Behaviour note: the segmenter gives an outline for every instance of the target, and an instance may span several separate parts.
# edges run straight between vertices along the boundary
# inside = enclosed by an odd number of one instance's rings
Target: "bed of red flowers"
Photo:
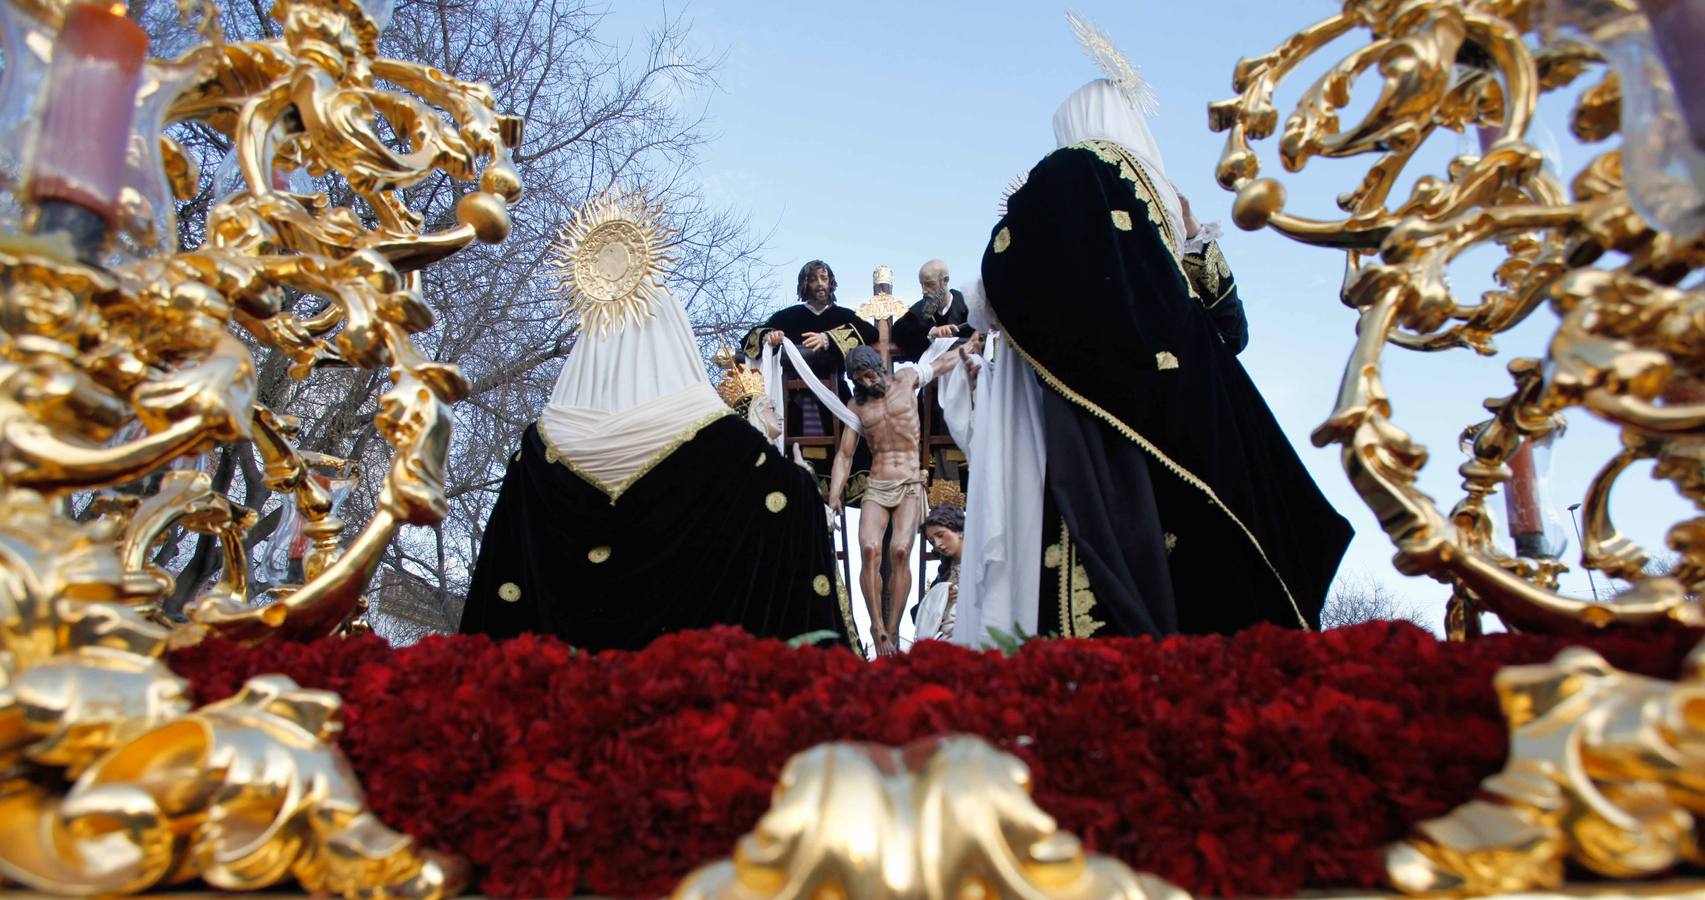
[[[868,664],[845,650],[790,646],[727,629],[669,635],[638,653],[580,654],[548,638],[443,637],[394,651],[376,637],[245,648],[214,640],[177,653],[171,661],[203,703],[228,696],[250,676],[274,671],[343,696],[346,727],[340,739],[381,818],[427,844],[471,859],[480,891],[500,896],[657,895],[699,864],[725,856],[767,808],[774,779],[789,756],[824,741],[851,739],[897,745],[951,731],[982,735],[1030,764],[1037,803],[1093,848],[1201,894],[1283,896],[1308,887],[1373,887],[1381,880],[1381,846],[1470,797],[1479,781],[1501,767],[1508,741],[1491,682],[1498,667],[1548,660],[1568,642],[1544,636],[1491,636],[1466,644],[1443,643],[1413,625],[1373,623],[1314,635],[1263,627],[1231,637],[1032,641],[1011,657],[926,642],[906,656]],[[1626,669],[1672,678],[1700,633],[1668,630],[1601,635],[1586,642]]]

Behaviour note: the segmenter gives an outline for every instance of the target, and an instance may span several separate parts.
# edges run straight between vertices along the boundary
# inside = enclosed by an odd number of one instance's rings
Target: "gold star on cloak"
[[[628,194],[613,187],[578,209],[571,220],[562,225],[550,248],[549,261],[569,311],[578,315],[583,326],[598,334],[620,329],[630,320],[637,322],[653,315],[654,292],[659,290],[674,261],[665,254],[672,232],[661,223],[662,207],[647,203],[644,193]]]

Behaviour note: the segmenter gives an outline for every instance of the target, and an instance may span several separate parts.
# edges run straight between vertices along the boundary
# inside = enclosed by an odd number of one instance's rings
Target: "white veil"
[[[731,412],[710,385],[684,309],[667,289],[650,289],[650,314],[636,321],[628,320],[607,329],[584,328],[566,360],[538,424],[542,440],[608,493],[617,493],[687,430],[697,430],[707,418]]]
[[[1143,114],[1112,81],[1104,78],[1090,81],[1072,94],[1059,107],[1052,118],[1057,147],[1065,148],[1089,140],[1103,140],[1118,144],[1130,152],[1142,166],[1159,195],[1158,199],[1183,252],[1187,236],[1180,203],[1175,189],[1166,174],[1162,155]]]

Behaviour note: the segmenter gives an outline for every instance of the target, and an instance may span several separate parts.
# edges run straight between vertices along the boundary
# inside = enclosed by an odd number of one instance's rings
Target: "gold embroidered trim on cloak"
[[[1089,637],[1105,626],[1105,622],[1096,619],[1090,614],[1097,603],[1086,568],[1079,562],[1075,543],[1070,536],[1069,529],[1062,519],[1060,543],[1049,548],[1050,553],[1058,551],[1060,617],[1063,637]]]
[[[1070,638],[1072,620],[1070,607],[1069,594],[1070,567],[1065,564],[1068,554],[1069,540],[1068,531],[1062,518],[1060,529],[1060,542],[1048,546],[1044,553],[1044,565],[1048,568],[1056,570],[1058,614],[1062,636]]]
[[[594,564],[601,564],[607,561],[611,557],[612,551],[611,547],[607,545],[602,545],[593,548],[587,552],[587,556],[589,561]]]
[[[1000,254],[1010,247],[1012,240],[1010,230],[1006,227],[1002,227],[995,235],[992,242],[993,253]]]
[[[1061,604],[1061,638],[1071,638],[1071,598],[1067,597],[1067,591],[1071,590],[1068,583],[1071,570],[1065,566],[1067,541],[1066,532],[1066,520],[1061,519],[1061,538],[1057,544],[1049,544],[1042,552],[1042,567],[1058,570],[1054,577],[1055,584],[1054,593]]]
[[[578,477],[597,488],[609,497],[612,507],[616,504],[620,496],[676,450],[696,437],[700,431],[724,417],[734,415],[734,410],[726,407],[706,415],[685,428],[636,469],[627,479],[618,485],[612,486],[579,467],[571,459],[561,456],[541,435],[541,442],[545,444],[547,461],[561,464],[568,468]]]
[[[830,579],[824,575],[818,575],[813,579],[812,586],[814,591],[818,596],[825,597],[829,596],[832,588],[831,587]]]
[[[1231,272],[1227,261],[1215,242],[1209,242],[1199,254],[1188,254],[1181,260],[1187,275],[1204,296],[1213,297],[1212,302],[1207,303],[1207,308],[1213,309],[1231,293]]]
[[[1201,492],[1228,518],[1243,532],[1278,583],[1291,605],[1299,623],[1304,630],[1312,630],[1308,624],[1283,577],[1269,559],[1256,536],[1224,503],[1207,483],[1173,460],[1147,439],[1118,418],[1068,387],[1021,347],[1008,330],[1006,343],[1025,360],[1029,363],[1043,381],[1066,398],[1099,418],[1151,455],[1176,476]]]
[[[788,499],[786,495],[779,491],[769,493],[765,498],[764,503],[766,509],[773,513],[780,513],[785,509],[788,503]]]
[[[498,589],[498,595],[503,601],[512,603],[518,601],[522,594],[521,590],[518,585],[512,582],[504,582]]]
[[[839,608],[845,630],[852,647],[862,658],[865,654],[865,649],[859,636],[852,608],[849,591],[839,572],[832,574]]]
[[[1168,351],[1163,351],[1156,354],[1156,365],[1158,370],[1170,370],[1180,368],[1180,362],[1176,355]]]
[[[1131,231],[1133,227],[1132,221],[1129,212],[1122,210],[1112,210],[1111,217],[1114,227],[1122,231]]]
[[[756,360],[760,359],[764,339],[767,333],[773,329],[760,327],[753,330],[742,344],[742,350],[749,360]]]
[[[1089,150],[1104,162],[1114,166],[1118,170],[1120,177],[1130,183],[1139,200],[1143,202],[1148,219],[1158,230],[1164,244],[1174,257],[1178,256],[1176,236],[1172,232],[1171,223],[1157,210],[1156,192],[1139,163],[1118,144],[1100,140],[1089,140],[1074,146]]]
[[[1089,637],[1106,624],[1090,615],[1097,603],[1086,569],[1078,560],[1076,547],[1070,536],[1069,529],[1062,519],[1059,543],[1051,545],[1045,550],[1044,563],[1049,568],[1057,568],[1059,615],[1063,637]]]
[[[767,452],[761,451],[754,463],[754,468],[761,467],[767,462],[768,456]]]
[[[848,324],[831,329],[826,333],[831,340],[844,356],[854,348],[864,343],[862,337],[854,326]]]
[[[1163,534],[1164,547],[1165,551],[1169,556],[1177,545],[1179,539],[1177,535],[1173,533],[1167,532]]]
[[[1143,205],[1149,221],[1156,226],[1159,235],[1181,277],[1189,295],[1206,305],[1195,284],[1184,267],[1177,237],[1173,232],[1171,222],[1161,213],[1157,190],[1141,165],[1120,145],[1108,141],[1090,140],[1073,146],[1089,150],[1105,163],[1115,166],[1120,176],[1130,184],[1136,197]]]

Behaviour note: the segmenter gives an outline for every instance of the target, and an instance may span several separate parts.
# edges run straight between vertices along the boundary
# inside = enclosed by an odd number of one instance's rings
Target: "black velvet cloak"
[[[1248,338],[1236,285],[1216,245],[1183,256],[1143,171],[1115,144],[1093,141],[1053,152],[1035,167],[995,228],[982,262],[985,291],[1010,345],[1033,365],[1043,386],[1043,414],[1047,459],[1040,631],[1070,635],[1229,632],[1260,622],[1312,629],[1352,530],[1319,491],[1236,356]]]
[[[664,633],[723,624],[740,626],[757,635],[789,639],[814,631],[833,631],[844,644],[854,632],[848,595],[840,580],[823,502],[811,474],[780,455],[752,426],[732,415],[714,419],[614,498],[578,475],[541,441],[536,424],[527,428],[509,465],[498,500],[489,518],[462,619],[460,632],[506,637],[525,632],[550,633],[581,649],[638,649]]]

